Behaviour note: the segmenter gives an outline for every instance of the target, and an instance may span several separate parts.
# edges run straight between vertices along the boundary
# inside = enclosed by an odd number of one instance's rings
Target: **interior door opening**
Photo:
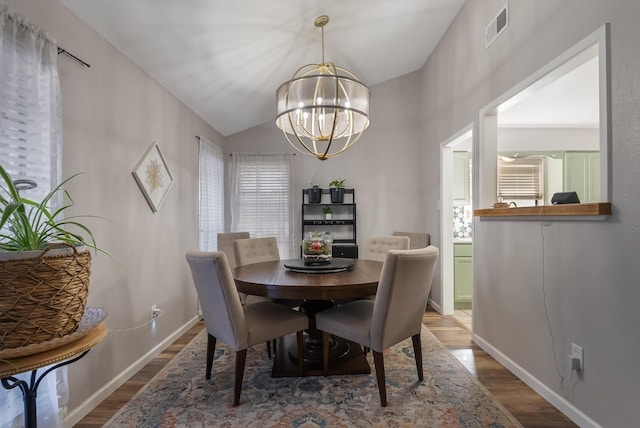
[[[473,239],[473,124],[470,124],[441,144],[441,233],[442,289],[441,314],[452,315],[472,332],[472,312],[473,278],[471,247]]]

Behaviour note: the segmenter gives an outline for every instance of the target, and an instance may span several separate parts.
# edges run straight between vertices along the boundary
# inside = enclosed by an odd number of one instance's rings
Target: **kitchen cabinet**
[[[471,308],[472,304],[473,286],[472,251],[472,243],[454,243],[454,308],[459,309],[466,309]]]
[[[458,204],[469,205],[471,197],[470,186],[470,166],[471,152],[457,152],[453,151],[453,197],[454,203]]]
[[[329,189],[321,189],[321,198],[319,203],[310,203],[306,192],[302,190],[301,223],[301,234],[303,239],[309,232],[320,231],[327,231],[332,233],[334,238],[332,248],[332,256],[338,258],[358,258],[358,248],[356,238],[356,214],[355,189],[344,189],[344,203],[332,203]],[[322,208],[326,206],[330,207],[332,212],[332,219],[326,219]]]
[[[566,152],[564,160],[564,191],[576,191],[581,203],[595,202],[599,202],[600,198],[600,153],[596,151],[592,152]]]

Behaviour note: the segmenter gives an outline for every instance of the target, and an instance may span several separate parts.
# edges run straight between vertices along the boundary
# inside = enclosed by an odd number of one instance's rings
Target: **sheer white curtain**
[[[224,155],[221,149],[210,141],[203,137],[198,137],[199,143],[199,249],[206,251],[212,251],[217,250],[217,234],[224,231]]]
[[[0,162],[13,179],[27,178],[37,181],[37,188],[23,193],[25,197],[41,200],[61,179],[62,138],[61,98],[57,64],[57,45],[36,27],[4,5],[0,5]]]
[[[232,159],[230,195],[231,215],[231,231],[248,231],[251,237],[260,237],[275,236],[277,240],[281,258],[294,258],[293,208],[293,154],[234,153]]]
[[[57,45],[36,27],[4,5],[0,5],[0,162],[13,179],[30,179],[36,181],[38,188],[21,192],[23,196],[39,201],[60,181],[61,171],[62,140],[61,99],[57,65]],[[61,426],[59,407],[66,408],[67,393],[66,368],[62,368],[44,378],[38,388],[38,422],[40,426],[55,427]],[[22,396],[20,389],[0,392],[0,426],[22,426],[23,415]],[[28,382],[30,377],[29,372],[14,376]],[[57,380],[61,381],[56,387]]]

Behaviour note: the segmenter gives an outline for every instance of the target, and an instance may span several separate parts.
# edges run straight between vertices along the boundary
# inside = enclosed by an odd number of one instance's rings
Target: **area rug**
[[[218,341],[211,380],[205,380],[206,331],[201,332],[118,412],[104,426],[111,427],[292,427],[308,428],[329,427],[522,427],[515,419],[455,358],[435,337],[427,328],[423,327],[421,336],[424,361],[424,381],[418,381],[411,339],[406,340],[384,352],[387,389],[388,407],[381,408],[371,352],[367,356],[373,374],[363,375],[293,378],[271,378],[272,361],[267,357],[265,346],[256,346],[248,351],[240,405],[232,408],[235,354]]]

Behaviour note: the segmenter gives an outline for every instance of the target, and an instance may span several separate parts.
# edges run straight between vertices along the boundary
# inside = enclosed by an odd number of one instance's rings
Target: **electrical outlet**
[[[583,348],[573,342],[571,345],[571,353],[569,356],[569,367],[573,370],[584,370],[584,352]]]
[[[152,305],[151,308],[151,321],[155,321],[159,317],[162,312],[162,310],[158,309],[156,305]]]

